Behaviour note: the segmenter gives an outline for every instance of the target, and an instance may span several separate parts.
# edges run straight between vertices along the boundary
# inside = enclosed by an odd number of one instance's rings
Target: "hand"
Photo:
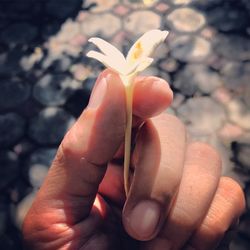
[[[184,249],[210,250],[216,248],[225,233],[237,223],[239,217],[244,210],[245,202],[242,190],[236,182],[229,178],[220,177],[221,161],[217,152],[209,146],[203,143],[187,143],[185,128],[176,117],[163,113],[155,118],[150,118],[166,109],[172,101],[172,93],[165,81],[155,77],[137,78],[135,82],[134,97],[133,101],[135,146],[132,154],[131,169],[131,186],[129,195],[126,200],[123,185],[123,175],[122,162],[123,144],[126,121],[125,98],[124,88],[118,76],[106,70],[99,77],[92,93],[89,105],[63,139],[46,179],[37,195],[35,200],[24,221],[23,230],[24,239],[27,249],[43,250],[64,249],[76,250],[133,249],[151,250]]]

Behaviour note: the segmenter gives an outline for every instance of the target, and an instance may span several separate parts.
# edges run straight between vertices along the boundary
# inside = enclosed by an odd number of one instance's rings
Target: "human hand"
[[[187,143],[185,128],[176,117],[166,114],[151,118],[166,109],[172,101],[172,92],[164,81],[154,77],[139,78],[135,81],[134,98],[133,102],[135,146],[132,154],[131,171],[131,186],[128,198],[125,197],[123,185],[122,151],[126,121],[125,94],[123,85],[117,75],[106,70],[99,77],[90,99],[89,105],[63,139],[46,179],[38,193],[33,204],[26,217],[23,226],[24,241],[28,249],[42,250],[64,249],[81,250],[129,249],[154,250],[183,249],[210,250],[216,248],[226,231],[235,225],[245,206],[244,194],[238,184],[230,178],[220,177],[221,163],[218,153],[211,147],[203,143]]]

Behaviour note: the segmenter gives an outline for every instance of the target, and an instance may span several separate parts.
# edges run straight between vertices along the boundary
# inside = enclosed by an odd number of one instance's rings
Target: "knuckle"
[[[56,157],[57,160],[66,159],[64,158],[69,158],[69,159],[73,157],[76,153],[76,146],[75,148],[76,143],[76,139],[73,132],[73,128],[71,128],[66,134],[63,139],[59,147]]]

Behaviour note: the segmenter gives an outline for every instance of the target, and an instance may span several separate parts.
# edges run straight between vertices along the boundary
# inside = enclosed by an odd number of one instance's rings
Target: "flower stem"
[[[125,133],[125,142],[124,161],[124,183],[125,193],[127,197],[129,192],[130,186],[129,180],[130,164],[131,142],[132,126],[132,110],[133,92],[133,88],[132,84],[128,84],[125,88],[126,94],[126,105],[127,117],[127,121]]]

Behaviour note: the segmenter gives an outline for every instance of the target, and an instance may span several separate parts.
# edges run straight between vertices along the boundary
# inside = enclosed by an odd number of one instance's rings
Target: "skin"
[[[107,69],[98,78],[88,106],[65,136],[59,148],[48,174],[29,211],[23,223],[23,236],[26,249],[47,250],[59,249],[104,250],[108,249],[169,250],[187,249],[206,250],[216,249],[228,231],[234,228],[245,207],[243,191],[235,181],[226,177],[221,177],[221,160],[219,155],[211,146],[198,142],[190,142],[187,137],[184,125],[174,116],[162,113],[171,103],[173,95],[168,85],[164,80],[154,77],[137,78],[135,82],[133,105],[133,134],[134,146],[131,163],[131,185],[128,197],[124,195],[122,160],[124,135],[126,120],[125,95],[124,88],[118,76]],[[221,245],[222,249],[227,249],[226,245]]]

